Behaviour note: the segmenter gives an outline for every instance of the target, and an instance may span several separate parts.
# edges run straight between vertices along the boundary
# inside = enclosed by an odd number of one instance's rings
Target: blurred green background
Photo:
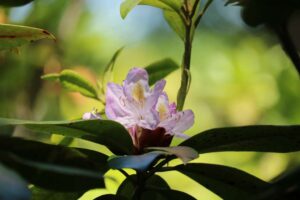
[[[167,25],[160,10],[144,6],[137,7],[125,20],[121,19],[119,12],[120,0],[36,0],[35,2],[19,8],[8,9],[0,8],[0,23],[14,23],[47,29],[57,37],[57,42],[49,41],[42,41],[22,47],[17,51],[0,52],[0,116],[5,117],[40,120],[59,120],[80,118],[84,112],[103,108],[98,102],[64,90],[57,83],[42,81],[39,76],[46,73],[58,72],[64,69],[74,69],[95,83],[101,76],[105,65],[118,48],[125,46],[124,50],[117,61],[114,74],[115,81],[121,83],[130,68],[136,66],[142,67],[169,56],[180,64],[183,51],[183,45],[179,38]],[[196,118],[195,126],[187,132],[191,135],[207,129],[218,127],[257,124],[300,124],[300,89],[299,78],[291,63],[282,51],[275,38],[264,28],[250,29],[241,21],[239,7],[225,6],[223,1],[215,0],[201,23],[194,40],[192,60],[192,83],[185,107],[194,111]],[[231,153],[215,153],[200,155],[198,161],[228,165],[245,170],[265,180],[270,180],[285,170],[300,163],[299,154]],[[199,200],[221,199],[187,177],[174,172],[162,173],[173,188],[187,192]],[[180,81],[180,70],[167,77],[166,91],[174,102]],[[81,199],[88,199],[104,193],[114,193],[118,184],[122,181],[123,177],[115,172],[108,173],[117,176],[117,182],[108,182],[108,189],[91,191],[84,195]],[[77,140],[73,145],[83,146],[101,151],[103,147]],[[18,129],[15,134],[23,134]],[[181,141],[176,139],[173,144]],[[53,143],[58,139],[52,138]]]

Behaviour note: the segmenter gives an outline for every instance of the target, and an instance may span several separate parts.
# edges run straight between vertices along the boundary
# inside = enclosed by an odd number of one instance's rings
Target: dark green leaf
[[[118,189],[117,194],[118,195],[126,197],[129,199],[133,199],[134,192],[136,187],[134,183],[138,182],[137,181],[137,179],[136,175],[131,175],[131,176],[125,179],[121,184]],[[154,188],[165,189],[169,190],[170,188],[164,179],[157,175],[153,175],[146,181],[145,186],[145,187],[150,188]],[[142,194],[142,200],[145,200],[150,199],[146,197],[151,197],[152,200],[158,200],[162,198],[158,193],[153,193],[150,195],[146,195],[149,193],[145,190],[144,189],[144,194]]]
[[[39,188],[35,187],[33,187],[29,190],[31,190],[32,194],[31,200],[77,200],[85,193],[83,192],[71,192],[73,193],[67,192],[61,192],[46,190]]]
[[[157,188],[158,189],[148,190],[147,194],[146,192],[145,195],[148,199],[145,200],[152,200],[149,197],[150,195],[159,194],[160,196],[161,197],[156,199],[161,200],[169,200],[173,199],[184,200],[196,200],[195,198],[183,192],[175,190],[169,190]]]
[[[129,200],[127,198],[120,196],[109,194],[105,195],[103,195],[99,197],[98,197],[95,199],[93,200]]]
[[[11,7],[16,6],[21,6],[29,3],[33,1],[34,0],[1,0],[0,5],[1,6],[7,6]]]
[[[3,200],[29,200],[31,195],[26,183],[18,174],[11,170],[5,167],[1,164],[1,159],[0,162],[0,199]]]
[[[176,146],[172,147],[150,147],[145,149],[149,150],[153,150],[166,152],[166,154],[170,155],[174,155],[180,159],[181,159],[184,164],[188,163],[190,161],[195,159],[199,157],[197,150],[196,152],[193,148],[182,146]]]
[[[116,122],[108,120],[83,120],[63,122],[38,122],[0,118],[0,126],[9,125],[23,125],[28,128],[37,132],[49,134],[58,134],[71,137],[80,138],[94,142],[104,145],[114,153],[121,155],[127,154],[131,154],[133,150],[133,146],[131,138],[129,134],[125,128],[120,124]]]
[[[145,68],[149,75],[149,85],[153,85],[154,84],[158,81],[164,78],[172,72],[178,69],[179,69],[179,65],[176,64],[172,59],[168,58],[161,60],[149,65]]]
[[[188,146],[193,148],[200,153],[204,153],[226,151],[248,151],[271,152],[278,152],[283,153],[296,151],[300,150],[300,125],[288,126],[257,125],[259,126],[230,127],[228,128],[220,128],[208,130],[194,136],[185,141],[180,144],[182,146]]]
[[[150,152],[140,155],[136,155],[122,156],[118,156],[113,158],[108,161],[109,166],[114,169],[132,168],[133,169],[140,171],[144,171],[148,169],[156,160],[164,154],[165,153],[159,152]]]
[[[258,192],[265,189],[271,185],[259,179],[258,178],[240,170],[230,167],[218,165],[211,164],[197,163],[191,163],[193,164],[181,165],[173,167],[178,171],[184,174],[207,188],[218,195],[223,199],[227,199],[236,200],[245,198],[254,195]]]
[[[76,191],[84,191],[90,189],[104,187],[103,174],[106,171],[102,171],[100,166],[107,163],[96,163],[95,161],[105,160],[103,159],[108,157],[100,153],[97,153],[99,159],[91,159],[90,150],[80,149],[76,149],[60,146],[51,145],[33,141],[24,140],[19,138],[5,137],[0,137],[0,161],[11,168],[18,172],[31,183],[35,185],[46,189],[69,192]],[[96,151],[95,153],[91,156],[95,157]]]
[[[87,97],[93,98],[97,100],[98,100],[98,95],[96,90],[94,86],[86,79],[76,72],[72,70],[64,70],[59,74],[49,74],[42,76],[42,79],[51,80],[59,80],[59,81],[65,89],[67,89],[74,92],[78,92]]]
[[[55,40],[55,37],[47,31],[46,30],[23,26],[7,24],[0,24],[0,50],[3,50],[12,49],[31,42],[42,39],[50,39]]]

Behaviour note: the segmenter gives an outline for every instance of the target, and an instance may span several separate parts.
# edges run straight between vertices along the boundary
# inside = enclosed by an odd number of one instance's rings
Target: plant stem
[[[185,32],[184,47],[184,51],[182,65],[181,84],[177,97],[177,108],[178,110],[182,110],[183,108],[187,93],[188,93],[190,78],[190,72],[189,74],[191,60],[192,44],[192,40],[191,35],[193,23],[192,18],[188,10],[187,0],[185,0],[185,5],[186,3],[185,9],[183,9],[184,14],[184,18],[183,21],[185,25]],[[196,6],[198,5],[193,5]]]
[[[145,186],[145,180],[143,174],[143,173],[137,171],[137,181],[135,191],[132,199],[135,200],[140,200],[142,196],[143,191]]]

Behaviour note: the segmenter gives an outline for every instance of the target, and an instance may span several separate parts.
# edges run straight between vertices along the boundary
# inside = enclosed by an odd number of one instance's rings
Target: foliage
[[[97,188],[105,188],[105,179],[114,179],[105,174],[110,170],[119,170],[126,178],[119,187],[115,195],[111,194],[101,196],[95,199],[149,199],[149,193],[152,199],[196,199],[182,191],[173,190],[159,174],[175,170],[194,180],[224,199],[251,199],[257,196],[259,199],[284,198],[299,194],[299,170],[270,182],[264,181],[241,170],[226,166],[206,163],[189,163],[200,155],[217,152],[230,151],[249,151],[286,153],[300,151],[300,125],[262,125],[231,127],[211,129],[197,134],[176,146],[168,147],[148,147],[137,153],[129,131],[122,125],[115,121],[108,120],[104,119],[61,121],[31,121],[0,118],[0,199],[30,199],[27,182],[31,185],[32,199],[77,199],[86,191]],[[148,5],[159,8],[163,11],[165,19],[171,27],[180,37],[185,47],[181,69],[182,77],[177,101],[178,110],[182,110],[190,86],[191,78],[190,64],[192,46],[196,28],[212,1],[208,0],[202,7],[199,0],[172,1],[168,0],[125,0],[121,6],[121,15],[124,19],[130,11],[137,5]],[[123,48],[120,48],[113,56],[103,73],[103,78],[99,80],[100,86],[96,87],[80,74],[71,70],[64,70],[58,73],[45,74],[42,78],[48,80],[56,80],[67,90],[78,92],[84,96],[94,99],[105,106],[105,86],[114,70],[114,65]],[[0,50],[8,50],[39,39],[54,39],[54,36],[45,30],[13,25],[0,25]],[[62,143],[58,145],[44,143],[35,138],[28,140],[13,136],[14,127],[21,127],[22,131],[50,137],[60,135],[73,139],[93,142],[97,147],[104,146],[111,152],[104,153],[83,148],[78,148]],[[175,61],[167,58],[153,63],[144,68],[149,72],[150,86],[179,68]],[[31,1],[13,1],[9,3],[4,1],[1,5],[10,6],[17,6],[25,4]],[[172,165],[168,164],[179,158],[184,164]],[[248,10],[248,0],[237,2]],[[291,1],[288,8],[293,7],[296,1]],[[254,25],[265,22],[260,18]],[[135,174],[130,174],[128,169],[133,169]],[[286,51],[291,53],[289,48],[284,45]],[[18,192],[11,192],[12,186]],[[287,190],[296,184],[295,189]],[[271,18],[263,16],[263,20]],[[229,4],[237,1],[228,1]],[[274,24],[267,20],[268,24]]]

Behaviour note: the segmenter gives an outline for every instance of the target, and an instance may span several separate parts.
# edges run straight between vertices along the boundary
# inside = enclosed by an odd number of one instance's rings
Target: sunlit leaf
[[[193,148],[200,153],[216,152],[225,151],[248,151],[271,152],[279,152],[283,153],[296,151],[300,150],[300,125],[288,126],[257,125],[259,126],[230,127],[228,128],[218,128],[205,131],[194,136],[186,140],[179,145],[184,146],[188,146]]]
[[[3,200],[13,200],[11,199],[18,200],[29,200],[31,195],[26,182],[15,172],[8,168],[7,168],[1,164],[1,159],[0,161],[0,199]]]
[[[167,76],[174,71],[178,69],[179,69],[179,65],[175,63],[172,59],[168,58],[161,60],[151,64],[145,68],[149,75],[149,85],[153,85],[154,84],[158,81],[165,78]]]
[[[120,12],[122,18],[124,19],[133,8],[139,4],[142,0],[124,0],[121,5]]]
[[[43,189],[35,187],[31,187],[33,188],[30,188],[32,195],[31,200],[77,200],[85,193],[83,192],[60,192],[48,190]]]
[[[166,152],[169,155],[174,155],[180,159],[181,159],[184,164],[188,163],[190,161],[195,159],[199,156],[197,151],[196,151],[192,148],[184,146],[175,146],[173,147],[150,147],[146,149],[149,150],[153,150]]]
[[[1,6],[7,6],[11,7],[16,6],[21,6],[29,3],[35,0],[1,0],[0,5]]]
[[[240,170],[230,167],[219,165],[199,163],[191,163],[193,164],[182,165],[176,166],[175,169],[180,172],[186,175],[192,179],[196,181],[218,195],[223,199],[240,199],[256,195],[256,193],[269,187],[270,185],[269,183],[265,182],[254,176]]]
[[[42,39],[50,39],[54,40],[55,38],[52,34],[45,30],[36,28],[23,26],[7,24],[0,24],[0,50],[4,50],[11,49],[18,47],[22,45]]]
[[[165,19],[173,30],[174,30],[183,41],[185,40],[185,26],[180,16],[177,12],[170,10],[165,10],[164,13],[164,17]]]
[[[31,183],[40,187],[53,190],[69,192],[74,191],[84,191],[90,189],[104,187],[103,175],[103,171],[99,170],[99,163],[95,162],[78,149],[76,149],[60,146],[53,145],[11,137],[0,137],[0,161],[16,171]],[[106,157],[104,154],[98,153],[100,157]]]
[[[49,74],[42,76],[42,79],[49,80],[57,80],[61,83],[63,87],[69,90],[74,92],[78,92],[85,96],[98,100],[98,96],[97,91],[93,85],[86,79],[76,72],[72,70],[63,70],[60,74],[54,73],[56,74]]]
[[[133,8],[140,4],[141,5],[146,5],[159,8],[165,10],[172,10],[178,12],[179,12],[183,2],[182,0],[124,0],[121,5],[120,11],[121,15],[122,18],[124,19]]]
[[[112,158],[108,161],[109,166],[113,169],[118,169],[129,168],[134,169],[140,171],[144,171],[148,169],[163,153],[161,152],[151,152],[140,155],[135,155],[123,156],[119,156]]]
[[[116,51],[111,59],[105,68],[102,80],[102,84],[101,87],[103,88],[103,92],[102,90],[103,94],[105,91],[103,87],[105,87],[108,82],[112,81],[112,76],[115,64],[116,61],[122,51],[123,51],[124,47],[122,47]]]
[[[48,122],[39,122],[20,120],[8,119],[0,118],[0,126],[11,125],[23,125],[29,129],[40,133],[53,134],[57,134],[71,137],[80,138],[104,145],[114,153],[118,155],[131,154],[133,150],[133,146],[131,138],[129,134],[125,128],[120,124],[114,121],[106,120],[86,120],[55,122],[56,121]]]

